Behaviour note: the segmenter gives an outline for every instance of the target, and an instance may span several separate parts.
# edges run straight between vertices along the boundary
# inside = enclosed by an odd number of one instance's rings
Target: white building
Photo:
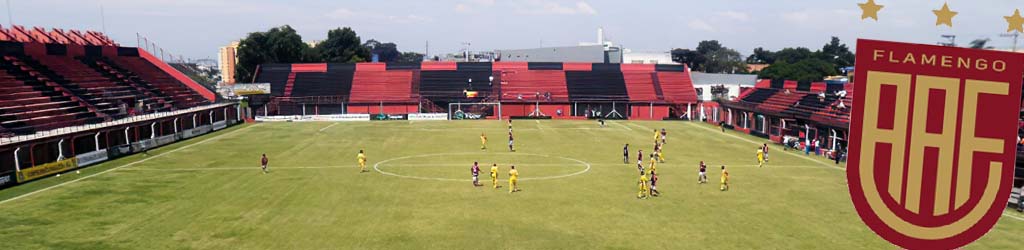
[[[673,61],[672,57],[670,52],[634,52],[626,48],[622,62],[624,64],[680,64]]]
[[[710,101],[714,99],[714,97],[711,90],[712,86],[724,86],[728,91],[726,95],[728,99],[732,99],[738,97],[742,87],[753,88],[757,81],[757,75],[749,74],[717,74],[697,72],[691,72],[692,81],[698,95],[698,98],[703,101]]]

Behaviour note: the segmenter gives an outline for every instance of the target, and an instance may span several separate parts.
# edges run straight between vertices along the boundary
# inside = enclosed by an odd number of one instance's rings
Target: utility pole
[[[8,17],[9,26],[12,27],[13,27],[13,20],[10,3],[10,0],[6,0],[7,13]]]
[[[1000,33],[1000,37],[1012,37],[1013,39],[1013,43],[1012,50],[1013,52],[1017,52],[1017,44],[1019,36],[1019,32],[1013,32],[1015,33],[1001,34]]]
[[[101,3],[100,7],[101,23],[102,30],[104,34],[108,34],[107,33],[105,22],[105,13],[103,5]]]

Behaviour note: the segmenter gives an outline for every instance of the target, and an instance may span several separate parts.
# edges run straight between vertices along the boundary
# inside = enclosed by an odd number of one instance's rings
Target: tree
[[[328,31],[328,35],[327,39],[317,45],[316,49],[323,61],[335,63],[348,63],[363,62],[370,58],[370,53],[368,49],[363,46],[360,38],[355,31],[348,27],[343,28],[338,28]]]
[[[289,25],[279,27],[275,27],[265,32],[254,32],[249,34],[246,38],[241,40],[237,49],[238,62],[236,65],[236,70],[235,81],[242,83],[252,81],[256,69],[258,65],[266,63],[289,63],[318,61],[320,58],[309,57],[309,46],[303,42],[300,36]]]
[[[685,64],[692,68],[696,69],[701,67],[705,60],[704,56],[696,51],[688,49],[675,49],[671,51],[672,60],[679,63]]]
[[[723,46],[716,40],[706,40],[699,42],[699,43],[697,47],[697,52],[703,55],[707,55],[715,51],[717,51],[723,49]]]
[[[720,49],[711,51],[704,56],[708,59],[703,66],[703,70],[708,73],[745,73],[747,68],[740,53],[732,49],[720,47]]]
[[[988,38],[983,38],[985,39],[976,39],[972,41],[969,43],[969,47],[975,49],[992,49],[995,47],[990,46],[986,46],[988,45],[986,44],[992,40]]]
[[[397,62],[410,63],[418,63],[423,61],[424,59],[424,55],[420,53],[414,52],[402,52],[397,61]]]
[[[835,75],[838,73],[833,63],[817,58],[808,58],[794,63],[790,63],[782,61],[777,62],[766,68],[760,72],[759,77],[764,78],[787,80],[806,81],[814,82],[823,80],[827,76]]]
[[[769,50],[759,47],[754,49],[753,53],[746,59],[746,63],[751,64],[771,64],[775,62],[775,53]]]
[[[853,66],[855,61],[855,56],[846,45],[841,43],[839,38],[832,36],[830,42],[824,45],[821,51],[825,58],[824,59],[831,62],[835,64],[837,68],[842,68],[846,67]]]
[[[805,59],[811,58],[814,53],[810,49],[802,47],[798,47],[796,48],[785,48],[781,50],[774,53],[775,58],[775,63],[782,62],[792,64]]]
[[[737,51],[723,46],[716,40],[700,41],[695,51],[680,49],[673,50],[673,59],[678,62],[688,64],[691,68],[708,73],[729,73],[746,72],[746,66],[742,57]]]
[[[371,53],[371,59],[373,55],[377,55],[379,62],[395,62],[401,57],[401,53],[397,50],[397,45],[393,43],[382,43],[373,39],[369,39],[363,46]]]

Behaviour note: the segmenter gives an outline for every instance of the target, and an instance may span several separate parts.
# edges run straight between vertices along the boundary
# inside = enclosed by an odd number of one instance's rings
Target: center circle
[[[463,153],[444,153],[415,155],[392,158],[378,162],[373,166],[374,170],[382,174],[397,177],[423,180],[464,182],[471,181],[470,168],[475,160],[480,165],[480,174],[479,178],[482,182],[489,179],[491,164],[497,164],[499,168],[498,176],[500,180],[507,180],[510,165],[515,165],[520,174],[519,180],[523,181],[565,178],[582,174],[588,172],[592,166],[588,163],[577,159],[539,154],[506,152],[502,153],[467,152]]]

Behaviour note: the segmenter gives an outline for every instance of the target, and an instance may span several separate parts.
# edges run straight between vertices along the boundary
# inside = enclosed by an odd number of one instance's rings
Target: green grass
[[[0,191],[0,224],[0,240],[7,249],[465,249],[752,249],[895,249],[862,224],[849,199],[843,171],[824,159],[799,157],[774,146],[768,168],[754,168],[755,138],[697,123],[673,122],[612,122],[604,129],[589,121],[515,121],[518,153],[507,153],[504,123],[499,121],[433,122],[395,122],[351,123],[267,123],[241,126],[151,151],[149,157],[135,155],[63,175]],[[635,164],[622,164],[621,149],[623,142],[650,152],[652,129],[664,127],[670,132],[665,155],[669,162],[659,165],[661,197],[637,201]],[[448,179],[469,179],[469,165],[479,160],[485,172],[495,162],[506,177],[509,164],[516,164],[521,174],[521,192],[509,194],[503,177],[501,189],[486,187],[472,187],[469,182]],[[1004,216],[992,231],[967,249],[1018,249],[1024,221]],[[371,167],[379,162],[380,171],[425,180],[359,171],[354,157],[359,149],[366,149]],[[719,165],[728,165],[732,178],[732,191],[718,192]],[[701,159],[709,163],[711,184],[697,185],[695,169]],[[272,173],[263,175],[258,169],[259,153],[269,154]],[[489,151],[479,150],[479,133],[489,135]],[[41,192],[36,191],[73,181]]]

